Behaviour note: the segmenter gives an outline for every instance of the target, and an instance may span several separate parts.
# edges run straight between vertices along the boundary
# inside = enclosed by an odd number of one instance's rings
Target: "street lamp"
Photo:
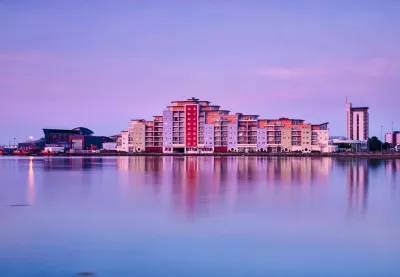
[[[383,125],[381,125],[381,150],[382,152],[383,145],[383,141],[382,137],[383,131]]]

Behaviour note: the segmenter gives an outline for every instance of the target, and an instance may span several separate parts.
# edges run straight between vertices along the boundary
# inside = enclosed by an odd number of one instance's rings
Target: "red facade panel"
[[[228,147],[226,146],[215,146],[214,148],[214,152],[217,153],[227,153],[228,151]]]
[[[145,147],[145,152],[148,153],[163,153],[163,147]]]
[[[185,124],[186,146],[191,147],[197,147],[198,143],[198,105],[186,105],[185,108]]]

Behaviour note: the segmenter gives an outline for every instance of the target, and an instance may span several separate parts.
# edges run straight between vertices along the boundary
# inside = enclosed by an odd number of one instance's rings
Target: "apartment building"
[[[129,136],[128,131],[124,130],[125,131],[122,131],[120,136],[121,137],[117,138],[117,151],[124,152],[129,152],[128,145]]]
[[[350,140],[367,141],[369,137],[369,107],[353,107],[351,103],[346,103],[347,129],[347,139]]]
[[[389,143],[392,147],[393,147],[400,144],[400,131],[393,131],[395,132],[387,133],[385,136],[385,142]]]
[[[163,112],[163,116],[155,116],[151,122],[141,119],[131,120],[131,124],[126,131],[121,134],[121,150],[132,153],[139,152],[168,153],[201,153],[246,152],[289,152],[294,151],[309,152],[313,151],[328,152],[329,134],[328,123],[316,125],[307,123],[303,120],[286,118],[274,119],[260,119],[258,115],[251,115],[239,113],[233,114],[217,105],[213,105],[209,102],[193,98],[182,101],[173,101]],[[124,148],[125,139],[128,145]]]

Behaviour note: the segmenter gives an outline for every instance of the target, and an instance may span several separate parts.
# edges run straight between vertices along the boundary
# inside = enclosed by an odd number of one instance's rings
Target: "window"
[[[191,113],[189,112],[186,114],[191,115]]]

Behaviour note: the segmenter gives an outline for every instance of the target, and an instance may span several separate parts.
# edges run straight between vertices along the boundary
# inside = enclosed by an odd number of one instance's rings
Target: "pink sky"
[[[8,0],[0,2],[0,63],[1,122],[0,144],[7,144],[14,137],[21,141],[32,135],[39,138],[42,128],[72,128],[84,125],[99,135],[112,135],[127,127],[131,118],[147,118],[160,114],[170,101],[195,97],[208,100],[234,112],[258,114],[265,118],[282,117],[302,118],[314,123],[329,121],[332,135],[345,135],[345,103],[346,95],[355,105],[370,106],[371,134],[380,136],[380,126],[384,125],[384,132],[391,130],[391,122],[400,130],[398,112],[400,77],[400,1],[305,1],[301,4],[293,1],[125,1],[13,1]]]

